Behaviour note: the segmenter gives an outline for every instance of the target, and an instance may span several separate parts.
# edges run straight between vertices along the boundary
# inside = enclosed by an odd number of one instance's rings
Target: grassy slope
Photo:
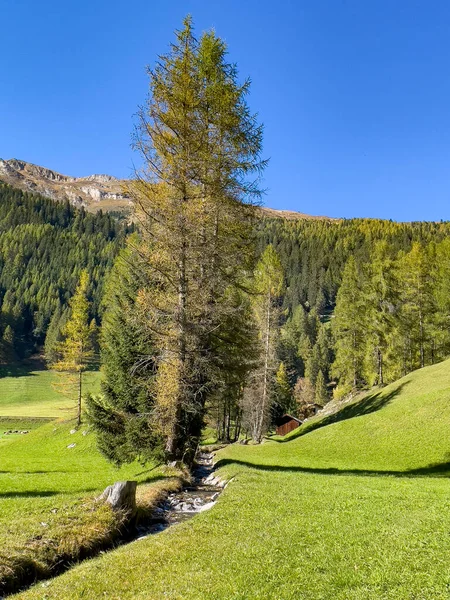
[[[160,469],[144,468],[136,463],[119,469],[107,462],[96,449],[94,434],[85,427],[71,434],[73,423],[50,422],[24,436],[2,442],[0,456],[0,528],[1,534],[0,557],[0,581],[10,567],[15,569],[22,559],[34,558],[41,562],[52,553],[71,552],[81,545],[93,544],[114,526],[111,512],[101,509],[96,510],[88,499],[98,495],[108,484],[125,479],[135,479],[143,483],[161,479],[163,475]]]
[[[0,444],[7,442],[16,437],[22,437],[21,431],[25,431],[29,432],[47,423],[49,420],[42,418],[29,418],[1,417],[0,415]],[[20,433],[9,433],[17,431]]]
[[[268,442],[261,447],[232,446],[219,453],[222,476],[235,477],[212,510],[158,535],[80,565],[43,588],[37,586],[19,598],[144,598],[249,600],[262,598],[352,600],[383,599],[448,600],[450,585],[450,535],[450,481],[444,475],[448,467],[450,444],[450,360],[412,374],[377,396],[364,399],[344,412],[344,420],[317,429],[286,443]],[[410,472],[421,468],[421,476]],[[443,468],[429,467],[439,462]]]
[[[31,370],[26,367],[0,367],[0,416],[27,417],[67,417],[75,411],[74,402],[63,395],[53,387],[53,383],[57,380],[58,376],[55,372],[46,370]],[[100,372],[88,372],[84,374],[86,391],[96,392],[99,388]]]

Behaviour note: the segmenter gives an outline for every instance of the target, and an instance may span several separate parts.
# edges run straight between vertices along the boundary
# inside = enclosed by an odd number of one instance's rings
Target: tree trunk
[[[267,301],[266,330],[265,334],[264,351],[264,365],[263,386],[261,407],[258,424],[257,433],[257,443],[261,443],[262,439],[262,433],[267,402],[269,382],[269,366],[270,344],[270,329],[271,307],[271,295],[269,291]]]
[[[177,373],[179,390],[176,398],[174,398],[175,407],[174,416],[174,421],[171,425],[171,431],[168,436],[165,448],[166,457],[168,461],[181,460],[184,453],[184,442],[180,429],[183,416],[182,406],[183,402],[182,396],[184,392],[183,387],[183,377],[186,367],[186,315],[187,293],[186,256],[186,244],[184,226],[182,221],[180,228],[183,239],[178,265],[178,313],[177,317],[178,323],[178,348],[179,372]],[[185,194],[182,203],[188,202]],[[182,213],[179,219],[183,219]]]
[[[79,372],[78,389],[78,395],[77,416],[77,426],[81,426],[81,422],[82,400],[82,373],[81,368]]]
[[[137,481],[121,481],[107,487],[100,497],[110,504],[113,510],[119,511],[126,511],[129,515],[131,517],[135,515],[137,510],[136,505],[136,497]]]
[[[377,351],[378,355],[378,375],[379,385],[384,385],[383,363],[383,357],[380,349],[379,347]]]

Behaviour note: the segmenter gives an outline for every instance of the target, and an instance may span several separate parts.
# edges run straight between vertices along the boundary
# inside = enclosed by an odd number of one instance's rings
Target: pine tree
[[[258,334],[252,307],[248,295],[236,289],[230,289],[227,304],[234,306],[234,311],[226,313],[219,329],[219,339],[222,344],[215,348],[215,360],[218,361],[216,371],[222,374],[221,378],[216,380],[209,406],[216,412],[217,439],[229,442],[236,441],[239,437],[242,425],[242,402],[244,389],[250,375],[257,365],[259,358],[259,351]]]
[[[315,387],[315,403],[319,405],[319,406],[323,406],[328,400],[328,394],[324,376],[323,375],[322,370],[319,370],[316,380]]]
[[[13,328],[8,324],[5,329],[3,336],[2,342],[3,358],[6,362],[11,362],[15,361],[17,357],[15,349],[15,334]]]
[[[311,382],[315,387],[319,371],[321,371],[326,383],[330,381],[330,370],[333,359],[332,344],[330,328],[327,324],[323,325],[320,325],[316,342],[309,354],[306,364],[305,375]]]
[[[288,318],[286,322],[280,331],[280,342],[278,352],[280,358],[285,365],[290,385],[293,388],[298,377],[304,375],[305,365],[302,354],[299,350],[300,342],[306,331],[306,313],[302,305],[297,305],[294,310],[292,316]],[[306,354],[309,355],[310,347]]]
[[[77,405],[77,425],[81,425],[83,385],[83,374],[92,363],[93,355],[91,336],[92,332],[89,326],[89,301],[87,297],[89,281],[88,273],[85,269],[81,274],[75,293],[69,304],[71,313],[63,331],[64,339],[59,348],[60,358],[52,367],[61,373],[59,388],[67,395],[72,396],[75,390]]]
[[[57,307],[53,314],[48,327],[45,339],[44,350],[46,362],[50,366],[58,361],[58,353],[63,337],[63,332],[69,316],[69,311],[63,309],[59,301]]]
[[[142,461],[162,455],[162,440],[153,429],[151,425],[151,414],[154,408],[151,391],[154,374],[153,348],[151,335],[142,326],[143,316],[137,313],[136,303],[138,291],[146,285],[139,255],[135,248],[139,238],[134,236],[116,260],[107,282],[105,296],[103,302],[105,308],[100,337],[102,371],[103,375],[100,395],[95,397],[91,396],[87,397],[88,417],[97,432],[97,440],[99,448],[106,457],[117,464],[138,460]]]
[[[275,376],[275,393],[277,413],[281,414],[290,412],[295,408],[293,405],[293,397],[291,388],[289,382],[285,364],[281,361]]]

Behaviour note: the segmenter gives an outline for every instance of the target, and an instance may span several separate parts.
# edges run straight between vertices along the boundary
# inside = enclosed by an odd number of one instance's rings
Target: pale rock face
[[[94,174],[86,177],[76,178],[63,175],[52,170],[23,161],[15,159],[6,160],[0,159],[0,180],[14,187],[18,187],[24,190],[39,193],[55,200],[64,201],[68,199],[72,204],[79,207],[83,206],[94,211],[102,208],[106,210],[124,210],[128,212],[131,202],[129,198],[122,193],[121,181],[112,176],[104,174]]]
[[[119,181],[114,177],[109,175],[103,174],[96,174],[83,178],[88,181],[92,181],[100,183],[104,183],[114,181]]]
[[[102,196],[102,192],[99,189],[92,186],[83,186],[82,188],[81,186],[81,191],[92,198],[96,201],[100,200]]]
[[[6,161],[2,159],[0,159],[0,174],[3,174],[7,176],[14,176],[15,172],[15,169]]]

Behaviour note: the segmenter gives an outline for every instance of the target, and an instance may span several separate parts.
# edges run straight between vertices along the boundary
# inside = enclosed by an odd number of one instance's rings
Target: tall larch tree
[[[92,341],[92,329],[90,325],[89,315],[90,305],[88,298],[89,277],[87,271],[82,271],[75,293],[69,302],[70,310],[70,316],[64,328],[63,333],[64,338],[58,349],[59,358],[52,366],[57,371],[61,372],[60,381],[57,385],[58,389],[67,395],[76,397],[77,415],[77,425],[81,425],[82,413],[83,383],[83,374],[92,364],[94,356]]]
[[[435,271],[431,253],[435,250],[430,247],[424,247],[420,242],[415,242],[409,252],[401,257],[398,264],[398,284],[401,291],[401,317],[403,321],[403,332],[405,353],[409,360],[409,368],[425,367],[427,359],[427,350],[429,362],[432,362],[432,349],[433,339],[432,316],[435,312]]]
[[[268,245],[256,267],[254,283],[254,309],[259,332],[260,352],[260,361],[259,368],[253,373],[253,380],[246,393],[244,406],[247,414],[246,419],[255,442],[260,443],[270,421],[270,412],[274,399],[274,391],[275,375],[278,366],[276,352],[280,323],[280,300],[283,292],[284,278],[282,266],[279,258],[272,245]]]
[[[366,368],[367,378],[370,384],[384,385],[386,378],[390,346],[390,333],[393,328],[398,302],[398,295],[395,274],[395,263],[392,257],[388,244],[384,240],[376,245],[367,268],[365,286],[363,292],[363,299],[366,305],[367,323],[367,364]]]
[[[332,323],[335,342],[336,357],[333,366],[333,372],[339,381],[338,393],[344,394],[358,389],[363,382],[364,374],[364,365],[366,334],[367,330],[366,308],[363,291],[364,287],[362,270],[353,257],[350,257],[345,267],[341,286],[337,295],[337,300],[334,318]]]
[[[221,356],[224,350],[221,330],[227,315],[239,309],[230,300],[229,287],[243,288],[253,265],[254,246],[251,234],[254,215],[251,204],[259,195],[257,180],[265,163],[261,160],[262,130],[246,104],[250,83],[239,84],[235,67],[226,62],[226,45],[213,33],[205,33],[199,42],[194,36],[191,19],[187,18],[168,54],[162,56],[154,69],[150,70],[150,93],[148,101],[140,110],[134,145],[143,157],[144,167],[130,187],[143,239],[140,249],[152,285],[138,291],[137,303],[147,315],[146,327],[153,333],[155,370],[153,427],[165,441],[165,455],[170,460],[191,460],[201,432],[206,401],[224,378]]]

